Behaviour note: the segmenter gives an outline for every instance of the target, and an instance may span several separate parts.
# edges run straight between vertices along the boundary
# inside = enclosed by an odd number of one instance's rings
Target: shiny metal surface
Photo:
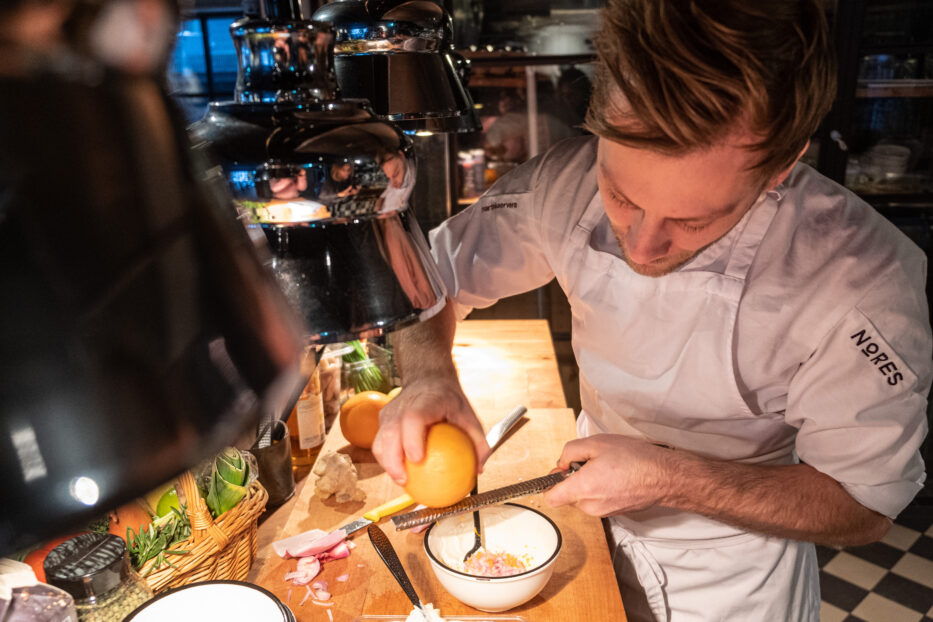
[[[428,620],[424,606],[400,560],[391,542],[382,530],[375,524],[368,526],[368,535],[375,549],[414,607],[421,612],[422,619]]]
[[[331,100],[336,96],[337,84],[333,69],[334,32],[329,24],[309,21],[274,21],[248,17],[231,24],[231,33],[240,63],[234,98],[239,103],[289,102]]]
[[[434,314],[444,305],[444,296],[433,271],[427,244],[409,209],[371,216],[292,225],[262,224],[273,255],[271,265],[286,295],[304,315],[309,326],[308,340],[314,343],[342,341],[358,337],[374,337],[398,329]]]
[[[368,99],[379,117],[395,122],[407,131],[459,132],[477,130],[479,125],[471,97],[464,84],[468,76],[468,62],[453,52],[451,18],[438,3],[431,0],[334,0],[314,12],[314,20],[332,23],[336,33],[335,66],[338,83],[345,97]]]
[[[237,202],[241,217],[256,239],[266,238],[267,262],[286,295],[305,320],[306,341],[314,344],[380,335],[435,314],[444,304],[443,290],[424,237],[407,203],[417,176],[411,156],[411,142],[396,126],[379,120],[365,100],[305,101],[249,104],[230,102],[212,104],[207,115],[190,129],[199,142],[210,147]]]
[[[79,526],[166,480],[225,445],[295,389],[303,329],[267,269],[259,261],[225,191],[204,181],[206,168],[193,152],[166,93],[150,78],[99,72],[93,80],[41,70],[32,75],[0,78],[0,188],[0,318],[0,473],[0,555]]]

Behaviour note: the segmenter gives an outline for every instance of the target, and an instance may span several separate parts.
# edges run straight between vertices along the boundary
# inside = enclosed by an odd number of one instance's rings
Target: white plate
[[[294,618],[285,606],[271,593],[255,585],[232,581],[212,581],[189,585],[164,592],[138,608],[126,618],[123,622],[202,622],[206,620],[223,620],[227,622],[292,622]]]

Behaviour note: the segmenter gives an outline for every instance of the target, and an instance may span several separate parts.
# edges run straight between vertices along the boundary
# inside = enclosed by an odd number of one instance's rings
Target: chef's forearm
[[[861,505],[834,479],[805,464],[778,466],[753,465],[708,460],[681,453],[680,474],[673,486],[668,505],[705,515],[748,530],[775,536],[839,546],[862,545],[879,540],[891,526],[890,519]]]
[[[413,380],[441,379],[446,380],[456,380],[457,376],[452,356],[452,349],[456,325],[456,319],[452,303],[448,300],[444,308],[432,318],[414,325],[398,333],[394,343],[397,364],[404,384],[408,384]]]

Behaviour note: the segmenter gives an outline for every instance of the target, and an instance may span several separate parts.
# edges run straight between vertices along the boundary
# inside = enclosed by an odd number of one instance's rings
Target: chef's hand
[[[456,379],[434,379],[415,381],[405,385],[405,389],[382,409],[379,416],[380,426],[372,448],[375,458],[396,483],[404,485],[406,478],[404,457],[413,462],[420,462],[424,457],[425,441],[429,427],[437,422],[446,421],[462,429],[470,436],[475,448],[480,472],[489,452],[482,427]]]
[[[669,489],[668,484],[676,472],[677,452],[648,442],[619,435],[603,434],[572,441],[566,444],[558,462],[558,470],[568,470],[571,462],[586,462],[580,470],[544,494],[545,502],[552,506],[573,505],[587,514],[602,517],[645,509],[662,504]]]

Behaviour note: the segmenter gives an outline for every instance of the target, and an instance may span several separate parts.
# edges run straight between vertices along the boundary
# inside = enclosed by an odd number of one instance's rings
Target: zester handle
[[[423,610],[423,606],[391,542],[382,530],[375,524],[371,524],[368,528],[368,534],[371,541],[379,555],[401,587],[416,609]]]
[[[450,506],[439,508],[429,508],[394,516],[391,519],[397,530],[407,529],[443,518],[475,510],[479,508],[516,498],[542,492],[561,482],[582,466],[572,462],[570,470],[554,473],[515,484],[469,496],[457,503]]]

